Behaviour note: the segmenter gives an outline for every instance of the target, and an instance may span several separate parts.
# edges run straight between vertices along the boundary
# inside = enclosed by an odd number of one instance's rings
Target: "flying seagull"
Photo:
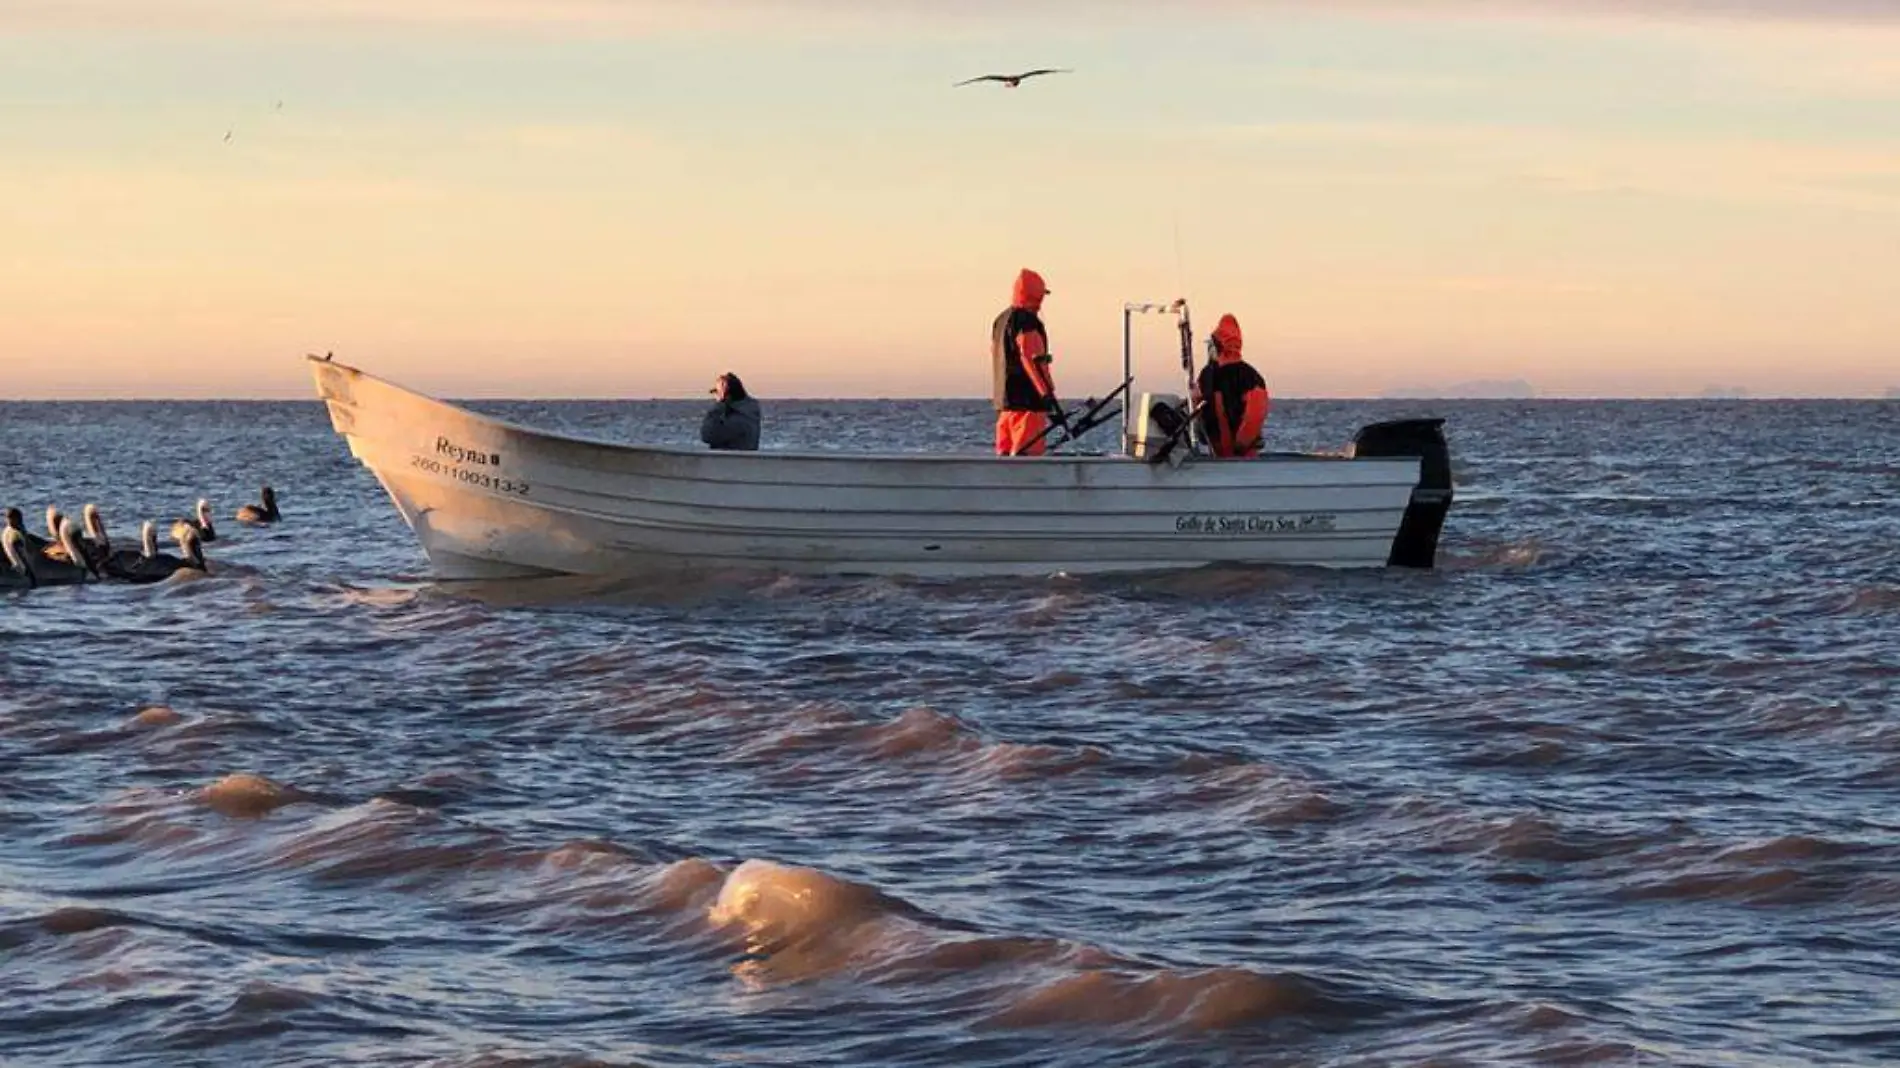
[[[1011,75],[991,74],[970,79],[954,84],[953,88],[985,81],[996,81],[1010,88],[1017,88],[1024,79],[1041,75],[1057,73],[1071,73],[1071,69],[1061,68],[1044,68]]]

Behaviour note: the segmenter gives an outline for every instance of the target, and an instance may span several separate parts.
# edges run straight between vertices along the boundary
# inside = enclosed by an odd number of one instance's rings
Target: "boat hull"
[[[1213,565],[1386,566],[1421,479],[1418,456],[1367,458],[1277,456],[1242,462],[1191,461],[1177,467],[1116,456],[1005,457],[760,451],[743,453],[617,444],[555,435],[505,422],[421,395],[342,364],[313,359],[315,382],[337,432],[385,488],[442,579],[484,579],[548,574],[627,575],[698,569],[762,568],[788,572],[946,577],[1169,570]]]

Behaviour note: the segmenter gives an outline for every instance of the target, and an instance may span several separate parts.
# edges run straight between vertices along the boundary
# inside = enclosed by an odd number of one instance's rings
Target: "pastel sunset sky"
[[[1189,297],[1201,333],[1233,311],[1277,396],[1355,396],[1481,379],[1526,379],[1546,396],[1673,395],[1717,385],[1777,396],[1870,396],[1900,385],[1900,0],[1169,0],[780,0],[0,0],[0,397],[313,397],[302,353],[329,351],[372,372],[446,396],[697,396],[725,368],[770,396],[986,396],[988,330],[1020,266],[1038,268],[1054,290],[1045,309],[1062,392],[1079,398],[1117,381],[1122,301]],[[1167,324],[1155,319],[1140,332],[1142,388],[1169,388],[1179,373]],[[950,84],[979,73],[1073,67],[1014,89]]]

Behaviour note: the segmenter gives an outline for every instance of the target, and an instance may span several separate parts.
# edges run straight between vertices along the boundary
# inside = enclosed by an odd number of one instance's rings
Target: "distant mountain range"
[[[1382,396],[1388,399],[1530,399],[1536,396],[1535,388],[1530,382],[1520,379],[1504,380],[1478,380],[1456,383],[1440,387],[1406,387],[1386,391]]]
[[[1465,381],[1439,386],[1418,386],[1394,388],[1379,394],[1382,399],[1440,400],[1465,399],[1507,399],[1516,400],[1535,399],[1538,394],[1533,384],[1522,379],[1487,379]],[[1693,393],[1657,395],[1652,399],[1718,400],[1753,400],[1753,393],[1745,386],[1709,385]],[[1900,386],[1886,388],[1884,395],[1887,400],[1900,400]]]

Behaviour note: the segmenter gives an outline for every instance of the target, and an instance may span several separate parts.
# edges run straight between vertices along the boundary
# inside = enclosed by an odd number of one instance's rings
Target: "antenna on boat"
[[[1191,321],[1185,298],[1181,298],[1175,302],[1178,315],[1178,327],[1180,343],[1180,355],[1186,382],[1187,395],[1191,396],[1196,383],[1193,362],[1193,339]]]
[[[1177,292],[1182,292],[1186,290],[1178,205],[1173,210],[1172,220],[1173,224],[1174,249],[1177,263]]]

